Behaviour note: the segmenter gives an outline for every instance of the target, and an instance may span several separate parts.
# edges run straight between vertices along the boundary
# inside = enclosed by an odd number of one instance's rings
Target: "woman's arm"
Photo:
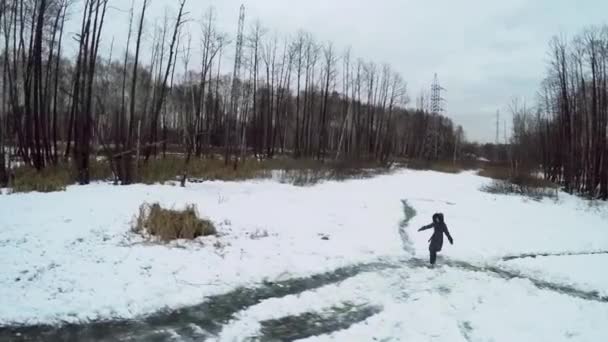
[[[433,228],[434,228],[434,223],[431,223],[431,224],[424,226],[418,230],[419,232],[422,231],[427,230]]]
[[[451,245],[452,243],[453,245],[453,239],[449,232],[447,225],[444,224],[443,227],[444,225],[444,232],[448,239]]]

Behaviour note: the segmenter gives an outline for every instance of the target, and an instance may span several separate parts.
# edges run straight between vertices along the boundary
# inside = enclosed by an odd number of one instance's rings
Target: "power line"
[[[245,6],[241,4],[240,10],[238,27],[238,31],[236,43],[236,48],[234,69],[233,76],[232,90],[233,104],[235,104],[238,99],[239,95],[239,90],[240,88],[238,84],[240,77],[242,58],[243,35],[245,18]]]
[[[497,110],[496,117],[496,134],[495,143],[498,145],[500,142],[500,112],[501,111]]]

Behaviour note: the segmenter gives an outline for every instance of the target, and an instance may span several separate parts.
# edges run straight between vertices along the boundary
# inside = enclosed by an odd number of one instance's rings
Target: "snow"
[[[379,274],[366,275],[354,277],[339,284],[334,284],[326,286],[317,291],[309,291],[299,295],[291,295],[280,298],[269,299],[241,313],[223,330],[219,340],[230,341],[245,337],[254,337],[260,328],[259,322],[263,320],[276,319],[290,315],[296,315],[312,311],[327,309],[345,302],[355,305],[367,304],[366,292],[370,290],[368,287],[361,287],[360,284],[368,285],[373,283],[377,284],[384,281]]]
[[[541,277],[552,282],[566,284],[588,291],[597,291],[601,296],[608,297],[608,272],[605,271],[608,264],[608,254],[586,255],[544,256],[533,258],[528,257],[504,262],[503,268],[515,270],[523,274],[535,277]]]
[[[389,175],[343,182],[326,182],[310,187],[297,187],[271,180],[190,184],[185,188],[169,185],[115,187],[104,183],[68,187],[67,192],[0,195],[0,325],[79,322],[96,320],[137,318],[160,310],[198,304],[213,295],[224,293],[240,286],[254,286],[266,280],[278,280],[311,275],[362,262],[416,257],[427,260],[429,232],[416,233],[417,228],[429,223],[434,212],[442,212],[455,241],[453,246],[446,242],[440,256],[477,265],[496,265],[538,278],[607,293],[608,283],[605,272],[600,272],[607,256],[563,256],[501,261],[504,256],[534,253],[577,253],[608,249],[608,211],[605,205],[596,205],[560,192],[558,200],[534,201],[520,197],[488,194],[478,190],[490,180],[468,172],[455,175],[424,171],[398,170]],[[342,331],[308,339],[312,341],[377,339],[454,341],[473,340],[513,341],[566,340],[569,336],[578,341],[596,341],[608,336],[608,303],[591,301],[537,288],[526,278],[508,280],[492,275],[443,265],[437,269],[415,268],[405,265],[397,270],[365,272],[338,283],[286,297],[269,299],[237,313],[217,337],[220,341],[259,334],[260,321],[326,309],[344,302],[380,306],[383,311]],[[149,242],[130,232],[131,221],[143,202],[160,202],[163,206],[178,208],[194,202],[201,214],[216,223],[220,236],[163,245]],[[403,199],[418,212],[406,228],[414,255],[404,251],[399,228],[404,215]]]
[[[369,320],[368,326],[358,325],[345,331],[336,333],[332,336],[309,339],[318,341],[329,340],[353,340],[359,336],[366,340],[389,338],[406,341],[410,340],[423,341],[427,340],[458,341],[472,340],[517,341],[533,341],[541,338],[552,341],[568,340],[562,331],[567,331],[578,336],[579,340],[597,340],[598,335],[595,327],[601,326],[608,316],[608,310],[605,305],[597,304],[589,305],[582,301],[569,298],[562,298],[555,294],[536,290],[526,282],[514,281],[505,282],[487,276],[449,270],[444,273],[430,275],[418,272],[406,283],[413,286],[412,292],[409,298],[401,302],[394,300],[386,304],[387,309],[380,315]],[[547,314],[547,306],[550,302],[554,319],[543,319]],[[450,288],[451,293],[445,294],[438,290],[438,284]],[[467,338],[461,328],[468,325],[471,330]]]
[[[529,281],[521,280],[507,281],[481,273],[469,272],[447,268],[415,270],[404,268],[398,271],[390,270],[374,274],[366,273],[350,279],[338,285],[331,285],[296,296],[290,296],[265,301],[242,312],[224,329],[218,341],[232,341],[257,336],[262,321],[313,310],[318,311],[349,300],[356,304],[382,305],[384,311],[352,327],[332,334],[307,338],[303,341],[370,341],[374,340],[419,341],[437,340],[442,341],[539,341],[572,341],[600,341],[606,333],[605,323],[608,318],[608,305],[586,301],[535,288]]]
[[[388,204],[363,198],[345,197],[338,183],[329,183],[321,187],[301,188],[269,182],[193,184],[184,189],[172,186],[143,186],[117,187],[100,184],[83,187],[69,187],[67,192],[47,194],[19,194],[1,197],[0,215],[3,219],[0,235],[0,259],[5,265],[0,276],[0,296],[9,302],[0,308],[0,323],[74,322],[111,317],[129,318],[152,312],[165,307],[177,307],[197,302],[206,296],[227,291],[235,286],[293,274],[307,274],[373,258],[380,252],[395,255],[401,253],[401,243],[396,232],[369,234],[375,225],[393,230],[402,215],[401,202],[392,203],[386,215],[377,215],[386,210]],[[201,213],[216,223],[222,236],[173,247],[146,244],[129,232],[131,219],[142,202],[158,202],[169,207],[181,207],[188,203],[196,203]],[[328,234],[330,241],[321,240]],[[353,215],[354,210],[362,215]]]

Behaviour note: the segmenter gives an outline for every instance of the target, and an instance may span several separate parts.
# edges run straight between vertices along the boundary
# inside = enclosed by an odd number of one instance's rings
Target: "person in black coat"
[[[444,221],[444,217],[442,213],[438,213],[433,215],[433,223],[430,224],[419,229],[418,232],[434,228],[434,232],[432,236],[429,240],[430,261],[431,265],[434,265],[436,261],[437,253],[442,250],[443,244],[443,235],[445,234],[449,240],[450,244],[453,244],[453,239],[449,232],[447,227]]]

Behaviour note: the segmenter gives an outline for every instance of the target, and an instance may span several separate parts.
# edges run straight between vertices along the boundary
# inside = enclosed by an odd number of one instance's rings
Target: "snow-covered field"
[[[295,187],[268,180],[234,183],[212,182],[181,187],[166,185],[117,187],[104,184],[70,187],[62,193],[0,195],[0,326],[76,323],[98,320],[138,318],[160,310],[189,306],[242,286],[254,287],[265,281],[279,281],[331,271],[340,267],[379,260],[403,267],[358,273],[344,280],[284,297],[270,298],[236,312],[214,338],[225,342],[259,334],[265,322],[312,312],[320,312],[345,303],[379,308],[377,313],[342,330],[308,338],[312,341],[412,340],[417,341],[608,341],[608,278],[606,254],[585,255],[608,250],[608,208],[561,193],[558,200],[531,201],[517,196],[490,195],[477,190],[489,180],[467,172],[457,175],[403,170],[370,179],[323,183],[312,187]],[[143,202],[157,202],[176,209],[192,202],[217,225],[220,236],[166,245],[153,244],[129,232],[131,220]],[[414,267],[405,260],[426,259],[429,232],[415,232],[437,212],[443,212],[456,244],[445,244],[439,268]],[[405,251],[399,228],[404,216],[403,199],[418,212],[405,229],[411,244]],[[566,290],[539,287],[531,279],[537,279],[597,294],[588,298]],[[487,265],[522,275],[511,280],[483,270]],[[505,257],[536,253],[559,255],[504,261]],[[448,261],[466,263],[470,269],[448,265]]]
[[[513,269],[518,271],[523,274],[545,279],[553,282],[571,285],[577,288],[589,291],[597,291],[600,295],[608,298],[608,252],[604,254],[590,255],[550,256],[534,258],[523,258],[505,262],[501,265],[506,269]]]

